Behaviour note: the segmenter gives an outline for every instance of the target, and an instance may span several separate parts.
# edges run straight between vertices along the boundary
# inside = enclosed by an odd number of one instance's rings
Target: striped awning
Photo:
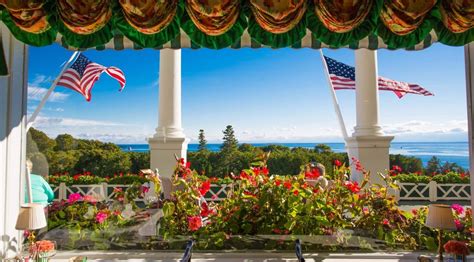
[[[299,41],[289,46],[294,49],[305,48],[317,49],[324,48],[348,48],[353,49],[366,48],[371,50],[384,49],[391,49],[384,42],[382,38],[372,34],[354,43],[341,47],[335,47],[324,43],[318,40],[315,34],[308,30],[306,30],[305,36]],[[120,33],[116,33],[112,39],[108,43],[94,47],[91,49],[99,50],[110,49],[118,50],[131,49],[138,50],[145,49]],[[199,49],[204,47],[192,41],[190,37],[182,30],[181,30],[179,35],[174,39],[160,46],[154,47],[154,49],[177,49],[184,48]],[[248,48],[272,48],[274,47],[264,45],[252,39],[247,30],[246,29],[239,40],[230,46],[228,47],[233,49]],[[438,41],[436,33],[433,29],[422,42],[404,49],[409,50],[421,50],[427,48]],[[87,50],[84,48],[76,48],[68,45],[64,38],[60,34],[56,41],[56,42],[65,48],[72,50]]]

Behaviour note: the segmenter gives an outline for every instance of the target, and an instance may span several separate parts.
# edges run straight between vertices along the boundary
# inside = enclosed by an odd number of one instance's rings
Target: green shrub
[[[455,183],[458,184],[469,183],[469,179],[467,176],[463,177],[460,174],[452,172],[450,172],[446,174],[439,174],[432,177],[432,180],[438,183],[443,184]]]
[[[404,183],[409,183],[426,184],[430,182],[431,178],[431,177],[423,175],[419,175],[415,173],[411,173],[409,174],[400,174],[394,177],[394,180]]]
[[[99,184],[107,181],[106,180],[106,179],[101,177],[93,176],[79,176],[76,178],[73,177],[73,184],[80,185],[84,185]]]
[[[66,185],[70,185],[74,184],[73,178],[71,176],[65,175],[54,175],[48,177],[48,182],[51,186],[52,185],[56,186],[62,183],[65,183]]]
[[[137,183],[143,184],[149,181],[147,178],[141,176],[129,174],[128,175],[120,176],[115,177],[108,180],[108,184],[127,185]]]
[[[458,173],[452,172],[444,174],[438,174],[434,176],[420,175],[415,173],[407,174],[400,174],[394,177],[394,180],[404,183],[429,183],[430,181],[434,181],[440,184],[448,184],[452,183],[461,184],[469,183],[469,176],[462,175]]]

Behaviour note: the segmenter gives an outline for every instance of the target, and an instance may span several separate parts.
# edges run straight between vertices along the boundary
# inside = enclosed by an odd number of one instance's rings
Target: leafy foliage
[[[426,184],[430,182],[431,181],[431,177],[412,173],[410,174],[401,174],[394,177],[394,179],[400,182],[405,183],[411,183]]]

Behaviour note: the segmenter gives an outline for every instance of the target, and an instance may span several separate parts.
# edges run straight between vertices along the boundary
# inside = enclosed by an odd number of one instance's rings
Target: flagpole
[[[75,51],[69,59],[64,65],[59,74],[54,81],[43,98],[42,99],[36,109],[30,117],[27,122],[26,129],[26,133],[30,129],[35,120],[44,106],[46,102],[50,96],[53,92],[59,80],[62,75],[73,61],[75,60],[80,53],[80,51]]]
[[[338,120],[343,137],[345,141],[347,141],[348,135],[346,128],[337,98],[336,94],[331,81],[329,72],[326,61],[324,57],[322,49],[319,49],[324,69],[327,77],[328,83],[328,87],[329,87],[333,102],[334,108],[335,111],[338,118]]]

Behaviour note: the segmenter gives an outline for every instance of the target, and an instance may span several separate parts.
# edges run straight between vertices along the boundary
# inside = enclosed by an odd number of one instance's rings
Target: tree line
[[[88,171],[97,176],[106,177],[122,173],[138,173],[140,169],[149,168],[150,158],[149,152],[125,152],[115,144],[93,140],[77,139],[68,134],[62,134],[53,139],[49,137],[42,131],[31,128],[28,134],[27,155],[34,163],[33,172],[40,174],[62,174],[67,173],[71,175]],[[299,174],[301,166],[311,162],[322,163],[326,168],[326,172],[332,173],[334,159],[349,164],[347,153],[333,152],[330,147],[324,144],[320,144],[311,149],[298,147],[292,148],[281,145],[271,145],[258,147],[245,143],[239,143],[232,126],[228,125],[223,132],[223,140],[220,150],[212,153],[208,148],[204,130],[199,130],[199,139],[198,152],[188,152],[188,160],[199,173],[211,177],[224,177],[232,174],[238,174],[242,169],[246,168],[259,156],[264,153],[271,152],[268,162],[268,167],[272,174],[287,175]],[[442,165],[439,159],[432,160],[426,169],[423,168],[421,160],[415,157],[399,155],[390,155],[391,165],[398,165],[405,173],[420,172],[426,173],[441,171],[448,168],[453,171],[460,166],[450,163]]]

